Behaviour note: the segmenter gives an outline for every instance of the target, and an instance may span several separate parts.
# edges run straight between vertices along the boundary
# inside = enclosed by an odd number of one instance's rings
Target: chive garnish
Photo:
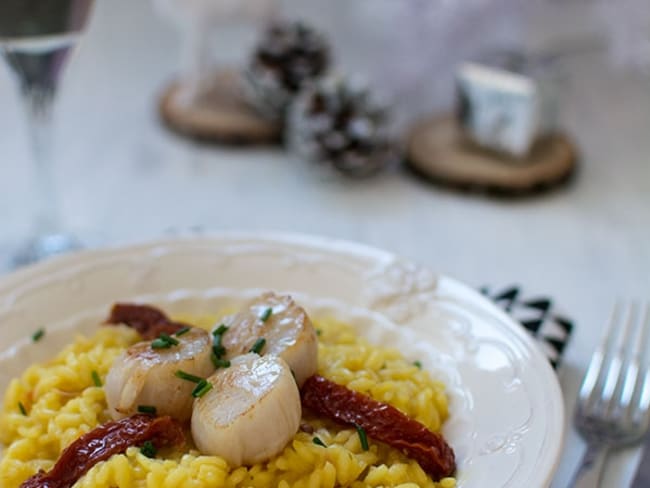
[[[45,329],[42,328],[38,330],[32,335],[32,340],[33,342],[37,342],[43,338],[45,334]]]
[[[212,350],[212,351],[214,355],[217,359],[221,359],[225,354],[226,352],[225,348],[222,345],[218,344],[217,345],[213,345]]]
[[[213,354],[211,357],[213,364],[217,369],[222,368],[227,368],[231,366],[231,362],[228,360],[226,360],[218,358]]]
[[[271,307],[267,307],[259,317],[262,322],[266,322],[270,317],[271,316],[273,311]]]
[[[260,354],[266,343],[266,339],[264,338],[259,338],[254,344],[250,350],[249,352],[254,352],[252,353]]]
[[[191,330],[191,327],[187,326],[186,326],[177,331],[174,335],[177,337],[179,337],[187,333]]]
[[[179,343],[179,341],[168,335],[164,333],[161,333],[159,337],[161,339],[165,341],[174,346],[178,345]]]
[[[18,402],[18,407],[20,411],[23,416],[27,416],[27,412],[25,407],[22,402]]]
[[[327,446],[321,439],[317,437],[313,437],[312,442],[317,445],[322,447],[327,448]]]
[[[223,336],[220,334],[216,334],[218,335],[214,335],[213,345],[213,349],[215,352],[215,354],[219,354],[218,350],[219,351],[223,351],[221,354],[225,353],[225,349],[222,344],[222,342]]]
[[[140,413],[152,415],[156,415],[157,411],[156,407],[152,406],[144,405],[139,405],[136,410]]]
[[[171,344],[170,344],[159,338],[157,339],[153,340],[151,345],[152,349],[167,349],[171,347]]]
[[[361,446],[364,451],[368,451],[369,447],[366,432],[364,428],[359,425],[355,423],[354,422],[354,426],[357,431],[360,440]]]
[[[224,324],[220,324],[219,327],[212,332],[213,336],[220,336],[224,334],[224,333],[228,331],[229,327],[225,326]]]
[[[179,344],[179,341],[173,338],[166,334],[162,333],[158,338],[153,341],[151,345],[152,349],[168,349]]]
[[[422,369],[422,363],[418,360],[414,361],[413,363],[418,369]]]
[[[151,441],[145,441],[143,445],[140,450],[141,453],[145,456],[149,458],[155,458],[157,451]]]
[[[213,350],[213,356],[217,359],[215,360],[219,360],[226,354],[226,350],[222,343],[223,335],[228,329],[228,327],[222,324],[212,333],[214,338],[212,352]]]
[[[93,370],[91,374],[91,376],[96,387],[102,387],[102,382],[100,377],[97,371]]]
[[[317,336],[321,336],[322,334],[322,330],[320,329],[316,329],[316,334]]]
[[[223,335],[221,334],[215,334],[213,340],[213,344],[216,346],[221,346],[222,344]]]
[[[181,370],[177,370],[175,373],[175,376],[181,379],[195,383],[200,383],[205,380],[199,377],[185,372]]]
[[[192,392],[192,396],[195,398],[200,398],[203,396],[213,388],[213,385],[209,382],[205,380],[201,380],[197,385]]]

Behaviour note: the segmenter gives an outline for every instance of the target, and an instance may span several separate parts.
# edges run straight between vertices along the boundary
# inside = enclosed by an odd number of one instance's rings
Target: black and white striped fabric
[[[572,333],[574,325],[573,321],[557,311],[553,300],[547,297],[525,296],[520,286],[512,286],[501,289],[486,287],[481,288],[481,292],[492,300],[507,312],[527,330],[531,333],[549,359],[554,369],[560,365],[564,351]]]

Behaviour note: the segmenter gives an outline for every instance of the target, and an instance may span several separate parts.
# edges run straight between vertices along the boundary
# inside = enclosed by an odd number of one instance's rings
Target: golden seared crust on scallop
[[[297,305],[289,295],[277,295],[270,292],[262,295],[254,300],[241,312],[225,318],[223,323],[230,328],[223,336],[222,343],[225,347],[228,359],[250,352],[254,345],[261,339],[266,340],[259,353],[263,355],[276,355],[285,360],[294,374],[298,385],[317,372],[318,344],[316,332],[309,317],[303,308]]]
[[[212,374],[215,369],[211,359],[212,339],[209,333],[200,328],[192,328],[180,337],[170,336],[179,343],[164,349],[154,349],[151,341],[143,341],[132,346],[115,360],[107,376],[105,386],[106,397],[112,417],[117,419],[136,414],[139,406],[155,407],[158,415],[169,415],[179,420],[190,419],[193,401],[191,394],[195,384],[174,376],[178,370],[203,378]]]
[[[301,416],[301,405],[299,391],[288,365],[280,357],[271,355],[262,357],[252,353],[233,358],[230,368],[217,370],[208,380],[214,387],[195,401],[191,422],[192,436],[201,453],[223,457],[232,467],[263,462],[278,454],[290,441],[298,430]]]

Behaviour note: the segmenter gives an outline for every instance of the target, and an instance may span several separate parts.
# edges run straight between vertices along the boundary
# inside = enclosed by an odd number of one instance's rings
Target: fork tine
[[[650,371],[646,368],[640,377],[640,381],[638,387],[640,391],[639,400],[635,405],[636,406],[631,415],[634,422],[641,422],[650,412]]]
[[[629,332],[631,335],[629,344],[622,344],[625,351],[623,363],[623,367],[617,393],[614,402],[613,414],[619,416],[624,416],[625,412],[629,410],[636,391],[643,384],[646,369],[641,365],[648,338],[647,315],[647,309],[645,315],[638,303],[631,303],[629,311],[628,320]]]
[[[646,416],[650,410],[650,351],[648,345],[648,341],[650,337],[650,304],[646,303],[642,321],[642,329],[643,333],[639,341],[640,355],[639,353],[640,372],[639,381],[635,388],[638,392],[638,400],[635,404],[636,407],[632,413],[632,416],[635,421],[640,421],[642,416]]]
[[[610,365],[605,363],[609,360],[614,343],[611,339],[615,332],[614,326],[617,322],[621,306],[617,301],[613,310],[608,323],[603,333],[602,339],[598,348],[593,355],[582,383],[579,393],[580,409],[589,409],[600,396],[600,392],[597,387],[601,380],[604,374],[605,367]]]
[[[617,406],[617,392],[621,391],[622,385],[628,373],[632,371],[629,367],[634,346],[630,339],[638,329],[635,327],[636,321],[635,305],[630,305],[625,307],[625,311],[621,317],[623,324],[622,330],[617,335],[616,340],[612,339],[612,353],[605,377],[603,389],[602,390],[600,406],[603,412],[610,413],[614,410],[618,410]],[[636,383],[636,374],[634,380],[632,384]]]

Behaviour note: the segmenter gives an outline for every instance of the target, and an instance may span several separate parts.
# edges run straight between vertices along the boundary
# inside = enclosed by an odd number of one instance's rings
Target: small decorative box
[[[458,98],[457,116],[466,137],[479,146],[504,153],[516,160],[524,160],[536,139],[555,128],[556,122],[556,93],[553,72],[542,70],[531,61],[526,62],[493,64],[472,62],[463,63],[458,69],[456,79]]]

